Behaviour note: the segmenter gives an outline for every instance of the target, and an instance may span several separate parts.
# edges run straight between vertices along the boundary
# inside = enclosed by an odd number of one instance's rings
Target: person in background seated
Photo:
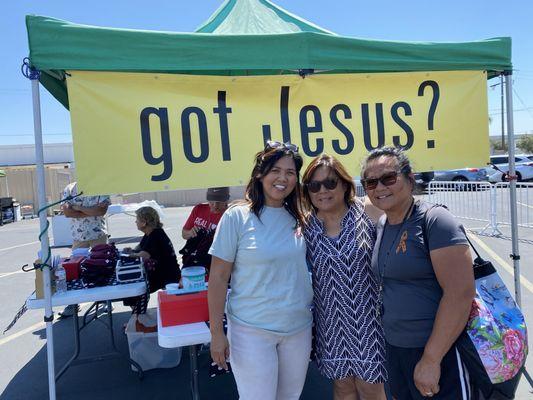
[[[166,284],[180,282],[181,274],[174,249],[171,241],[163,229],[163,225],[156,210],[151,207],[140,207],[136,212],[136,221],[137,229],[144,233],[140,243],[134,249],[126,248],[123,252],[135,257],[140,257],[144,262],[148,285],[148,289],[147,294],[133,298],[128,299],[123,303],[132,307],[132,313],[137,315],[136,330],[144,332],[152,332],[156,330],[156,326],[145,326],[146,321],[144,315],[146,312],[149,298],[149,294],[165,287]]]
[[[89,248],[99,244],[103,244],[107,243],[107,235],[104,215],[106,214],[110,201],[109,195],[100,195],[98,196],[80,196],[66,202],[62,205],[61,209],[65,217],[69,218],[72,237],[73,239],[72,250],[79,248]],[[63,194],[63,198],[71,196],[77,196],[79,192],[77,182],[73,182],[65,187]],[[59,315],[63,318],[71,317],[74,313],[74,305],[68,305]]]
[[[227,208],[230,192],[228,187],[214,187],[207,190],[206,198],[208,202],[196,205],[193,209],[182,230],[182,237],[187,240],[186,244],[180,251],[183,267],[194,266],[204,266],[209,272],[209,268],[211,261],[211,257],[208,252],[213,240],[215,230],[223,214]]]

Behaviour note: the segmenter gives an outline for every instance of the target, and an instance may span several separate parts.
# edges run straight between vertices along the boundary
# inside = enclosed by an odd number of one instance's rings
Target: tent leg
[[[521,295],[520,272],[520,259],[518,241],[518,232],[516,194],[516,179],[510,179],[510,207],[511,225],[512,247],[512,254],[510,255],[513,260],[514,274],[515,300],[519,307],[521,307]],[[514,134],[513,111],[512,88],[512,78],[511,71],[508,71],[505,76],[506,89],[507,119],[509,159],[509,174],[511,177],[515,176],[515,141]]]
[[[41,118],[39,86],[39,76],[38,71],[31,69],[27,77],[31,80],[32,90],[33,110],[35,145],[38,194],[39,208],[45,207],[46,202],[46,195],[43,148]],[[45,310],[45,314],[47,346],[48,373],[49,395],[50,400],[56,400],[55,371],[53,328],[53,315],[51,298],[52,294],[51,289],[51,270],[44,266],[43,271]],[[46,233],[47,227],[47,215],[45,210],[39,214],[40,222],[40,229],[43,233],[41,239],[41,259],[43,262],[51,256],[48,252],[50,251],[48,234]]]
[[[518,235],[516,183],[516,179],[511,179],[509,188],[510,190],[510,205],[511,225],[512,247],[512,254],[509,256],[513,259],[514,275],[515,297],[516,304],[521,308],[521,294],[520,271],[520,261]],[[507,117],[509,160],[509,176],[515,177],[515,145],[514,130],[513,111],[512,88],[512,79],[511,70],[505,74],[506,92]],[[533,384],[530,376],[524,367],[524,374],[529,384],[533,389]]]

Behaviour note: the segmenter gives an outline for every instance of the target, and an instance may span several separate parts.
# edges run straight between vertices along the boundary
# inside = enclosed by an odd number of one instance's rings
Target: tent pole
[[[512,71],[505,71],[506,93],[507,119],[509,158],[509,176],[515,178],[510,180],[510,202],[511,224],[512,248],[512,254],[509,256],[513,259],[514,273],[515,301],[521,309],[521,294],[520,271],[520,260],[518,240],[517,206],[515,167],[515,145],[513,115],[512,86]],[[527,371],[524,364],[522,371],[531,388],[533,388],[533,380]]]
[[[39,86],[39,75],[38,71],[30,69],[29,79],[31,80],[32,91],[34,129],[37,179],[39,208],[46,206],[46,194],[42,135],[41,116]],[[51,296],[51,272],[49,268],[45,267],[43,272],[45,310],[45,317],[46,327],[48,371],[49,399],[56,400],[55,372],[53,330],[53,316]],[[40,239],[41,243],[41,259],[43,262],[51,256],[48,252],[50,251],[49,242],[49,238],[47,232],[47,213],[44,211],[39,214],[40,224],[40,231],[44,233]]]
[[[512,71],[505,71],[507,118],[507,126],[509,157],[509,176],[515,178],[510,180],[510,207],[511,225],[512,247],[512,253],[510,256],[513,260],[514,274],[515,300],[519,307],[521,307],[521,295],[520,272],[520,259],[518,241],[517,205],[516,201],[517,197],[516,193],[515,153],[515,141],[514,134],[513,111],[512,86]]]

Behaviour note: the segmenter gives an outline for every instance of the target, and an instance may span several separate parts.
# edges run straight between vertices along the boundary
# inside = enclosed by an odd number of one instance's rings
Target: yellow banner
[[[297,75],[231,77],[70,71],[67,79],[77,173],[80,187],[88,194],[119,193],[243,185],[247,183],[252,166],[253,155],[264,147],[265,140],[269,139],[297,144],[306,162],[323,152],[333,154],[341,160],[353,176],[358,176],[360,162],[370,150],[388,144],[406,147],[417,171],[484,166],[488,160],[489,148],[486,73],[479,71],[309,75],[304,78]]]

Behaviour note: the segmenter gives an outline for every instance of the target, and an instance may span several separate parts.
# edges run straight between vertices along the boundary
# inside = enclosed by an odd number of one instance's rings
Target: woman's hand
[[[214,362],[221,368],[227,371],[228,367],[226,362],[229,358],[230,352],[228,339],[224,333],[219,333],[217,334],[212,334],[210,349],[211,356]]]
[[[150,259],[151,257],[150,253],[149,253],[146,251],[142,250],[137,253],[136,252],[136,256],[140,257],[144,260],[143,261]]]
[[[421,395],[425,397],[431,397],[439,392],[439,383],[441,372],[440,363],[428,359],[423,356],[415,367],[414,374],[414,382]]]
[[[182,237],[186,240],[188,240],[197,236],[199,229],[197,226],[193,226],[193,228],[189,230],[183,229],[182,230]]]

